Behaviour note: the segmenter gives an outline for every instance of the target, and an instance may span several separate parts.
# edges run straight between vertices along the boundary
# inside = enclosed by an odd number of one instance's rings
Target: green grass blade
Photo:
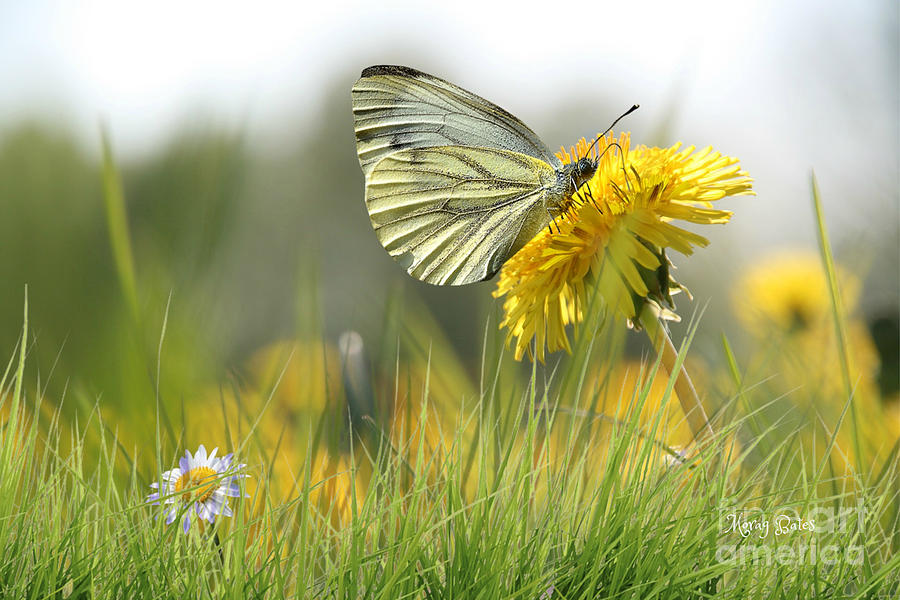
[[[814,173],[811,173],[811,192],[816,215],[817,233],[829,290],[842,379],[846,397],[851,403],[850,409],[851,417],[852,436],[857,470],[862,472],[862,460],[859,429],[856,402],[852,402],[854,387],[851,376],[851,363],[847,340],[846,316],[841,296],[834,262],[817,181]]]
[[[103,130],[101,134],[102,148],[102,178],[104,202],[110,245],[122,294],[132,318],[137,322],[139,318],[139,306],[133,254],[124,195],[118,170],[115,164],[107,131]]]

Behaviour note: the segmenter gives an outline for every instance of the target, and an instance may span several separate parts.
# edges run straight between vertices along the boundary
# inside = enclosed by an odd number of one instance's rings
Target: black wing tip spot
[[[362,72],[360,77],[363,78],[377,76],[391,75],[418,78],[426,75],[425,73],[409,67],[397,65],[376,65],[365,68]]]

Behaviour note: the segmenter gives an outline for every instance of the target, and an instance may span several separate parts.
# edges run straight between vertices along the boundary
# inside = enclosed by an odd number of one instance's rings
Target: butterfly
[[[413,277],[434,285],[462,285],[491,279],[503,264],[555,218],[566,211],[567,201],[596,172],[598,160],[586,157],[566,165],[520,120],[502,108],[447,81],[408,67],[383,65],[366,68],[351,90],[358,159],[365,177],[365,202],[371,222],[381,244]]]

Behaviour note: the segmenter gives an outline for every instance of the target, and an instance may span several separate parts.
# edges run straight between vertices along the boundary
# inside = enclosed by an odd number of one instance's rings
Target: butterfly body
[[[581,187],[585,183],[591,179],[596,171],[598,166],[597,161],[589,158],[582,158],[575,162],[564,165],[556,171],[559,182],[555,192],[562,196],[562,200],[556,204],[563,206],[568,198],[571,198]]]
[[[415,278],[437,285],[459,285],[490,279],[512,255],[565,210],[567,200],[595,173],[597,163],[587,158],[564,165],[528,127],[502,108],[446,81],[406,67],[380,66],[366,68],[352,90],[354,119],[358,156],[366,181],[366,206],[380,244]]]

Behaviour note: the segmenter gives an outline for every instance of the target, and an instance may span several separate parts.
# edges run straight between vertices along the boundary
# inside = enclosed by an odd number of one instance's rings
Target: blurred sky
[[[312,127],[337,88],[348,91],[362,67],[385,62],[404,63],[451,80],[503,106],[531,125],[552,149],[603,129],[623,109],[636,101],[643,107],[624,124],[637,141],[707,143],[739,158],[756,181],[757,198],[730,202],[739,213],[727,235],[760,245],[816,244],[809,191],[809,170],[816,169],[832,229],[838,238],[872,239],[876,253],[895,253],[890,263],[896,266],[898,215],[898,73],[898,2],[891,0],[869,2],[773,1],[747,2],[563,2],[494,4],[483,0],[454,0],[450,2],[201,2],[160,0],[141,3],[113,0],[0,2],[0,130],[31,116],[64,124],[96,151],[98,120],[107,121],[118,153],[137,157],[153,150],[187,122],[197,118],[242,129],[261,148],[273,147],[280,134],[297,136]],[[348,109],[346,129],[334,133],[352,143],[352,122]]]

